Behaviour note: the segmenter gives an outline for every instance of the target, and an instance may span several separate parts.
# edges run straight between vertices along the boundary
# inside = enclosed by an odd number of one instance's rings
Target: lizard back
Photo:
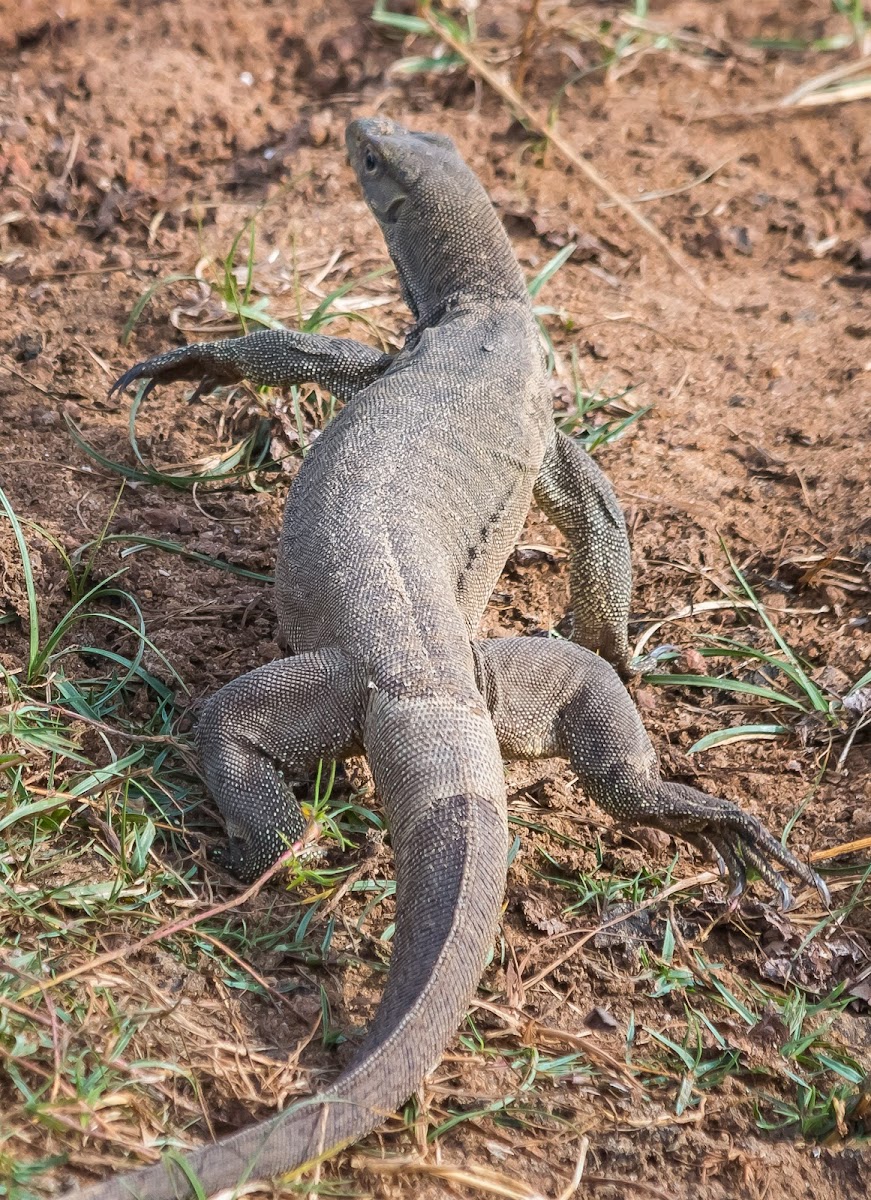
[[[458,670],[468,675],[468,642],[523,524],[551,428],[550,407],[539,362],[537,332],[528,306],[507,301],[501,313],[456,309],[437,325],[424,329],[381,378],[355,397],[319,437],[295,480],[285,513],[278,569],[279,611],[287,644],[297,652],[337,644],[364,668],[378,685],[405,691],[455,682]]]

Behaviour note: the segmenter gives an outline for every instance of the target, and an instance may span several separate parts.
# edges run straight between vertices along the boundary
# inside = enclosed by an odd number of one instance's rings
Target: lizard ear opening
[[[385,224],[393,225],[398,221],[400,212],[406,201],[405,195],[397,195],[380,215],[380,220]]]
[[[418,139],[432,145],[449,151],[456,152],[456,148],[454,143],[451,138],[444,134],[425,132],[417,132],[414,136]]]

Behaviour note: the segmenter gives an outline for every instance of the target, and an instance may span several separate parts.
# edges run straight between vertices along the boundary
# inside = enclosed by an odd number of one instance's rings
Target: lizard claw
[[[746,867],[752,867],[779,895],[781,907],[787,911],[793,904],[792,894],[783,877],[771,863],[778,863],[816,890],[827,907],[831,902],[829,890],[820,876],[783,846],[755,817],[727,801],[709,796],[691,787],[674,783],[660,784],[656,807],[657,825],[664,830],[693,844],[709,857],[714,857],[731,883],[728,899],[730,909],[735,906],[746,888]]]
[[[641,675],[653,672],[659,665],[661,660],[677,653],[678,647],[672,644],[664,643],[643,654],[632,657],[629,664],[629,668],[634,675]]]
[[[191,398],[192,401],[210,393],[220,384],[236,382],[238,375],[222,365],[207,343],[195,343],[168,351],[136,364],[121,375],[110,388],[109,397],[126,390],[139,379],[149,379],[142,396],[143,400],[156,385],[180,381],[192,381],[198,384]]]
[[[210,847],[206,853],[207,860],[213,865],[244,883],[252,882],[265,869],[279,858],[287,856],[289,866],[292,861],[298,864],[304,864],[324,857],[325,851],[319,844],[321,826],[312,818],[305,826],[300,835],[291,841],[291,835],[276,832],[270,851],[257,861],[252,863],[251,848],[245,840],[237,837],[229,837],[226,842]]]

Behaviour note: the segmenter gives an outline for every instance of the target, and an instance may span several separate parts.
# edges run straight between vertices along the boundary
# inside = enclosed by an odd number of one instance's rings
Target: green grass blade
[[[816,710],[830,715],[830,706],[819,689],[809,678],[789,645],[782,636],[768,616],[764,606],[760,602],[735,561],[724,541],[720,539],[721,545],[736,578],[765,626],[781,650],[794,671],[798,682]]]
[[[249,304],[253,290],[254,276],[254,266],[256,239],[256,229],[255,222],[252,220],[249,225],[249,240],[248,253],[246,259],[246,273],[245,286],[242,301],[245,306]]]
[[[126,478],[140,482],[155,482],[150,472],[138,470],[127,465],[110,459],[100,452],[86,440],[74,422],[66,412],[64,418],[70,433],[75,442],[84,453],[105,468],[120,474]]]
[[[340,285],[328,294],[318,305],[315,309],[300,325],[300,331],[305,332],[316,332],[327,318],[328,311],[334,303],[362,283],[369,282],[394,271],[394,266],[384,266],[368,272],[358,280],[352,279]],[[347,314],[334,314],[334,316],[346,316]]]
[[[801,702],[777,690],[740,680],[706,676],[671,674],[653,674],[643,676],[646,682],[659,686],[683,686],[715,689],[756,696],[756,697],[792,707],[802,712],[807,711]]]
[[[102,545],[114,542],[131,542],[135,543],[122,553],[122,558],[145,547],[157,548],[242,577],[266,583],[275,582],[272,576],[251,570],[185,547],[181,544],[168,539],[163,539],[141,534],[107,534],[102,540]],[[74,562],[80,561],[81,556],[94,545],[94,541],[89,541],[77,548],[72,557]]]
[[[642,1026],[647,1034],[662,1045],[671,1050],[680,1060],[688,1071],[692,1072],[695,1067],[695,1058],[686,1048],[681,1046],[666,1035],[655,1031],[647,1026]]]
[[[141,761],[145,753],[145,747],[140,745],[136,747],[121,758],[115,760],[102,767],[96,768],[72,785],[70,789],[70,795],[77,797],[82,797],[94,792],[101,790],[104,785],[117,779],[132,766]]]
[[[399,61],[393,65],[392,70],[397,73],[408,74],[415,74],[436,71],[444,71],[465,65],[465,61],[459,54],[447,54],[442,57],[428,56],[410,56]]]
[[[427,22],[422,18],[402,13],[394,12],[386,8],[385,0],[376,0],[371,15],[371,20],[378,24],[397,29],[407,34],[432,36],[433,31]]]
[[[121,337],[121,346],[126,345],[130,335],[148,303],[160,289],[175,282],[184,281],[198,282],[197,276],[184,273],[175,273],[157,281],[147,289],[135,304],[124,326]]]
[[[751,1028],[756,1025],[758,1019],[754,1013],[742,1002],[714,975],[709,974],[709,983],[718,991],[728,1007],[739,1015],[746,1024]]]
[[[717,730],[701,738],[690,747],[686,754],[692,755],[714,747],[745,740],[771,740],[779,736],[790,732],[790,727],[778,724],[757,724]]]
[[[81,610],[88,601],[96,599],[98,595],[106,590],[106,585],[125,572],[126,568],[119,568],[103,581],[95,585],[68,610],[63,615],[49,636],[45,644],[34,660],[33,665],[34,675],[40,671],[47,661],[55,647],[65,633],[82,615]],[[34,676],[27,676],[29,681]]]
[[[33,665],[39,654],[38,606],[30,556],[20,523],[14,510],[4,491],[0,487],[0,502],[10,522],[22,562],[27,600],[29,649],[26,677],[30,680]]]
[[[847,694],[849,696],[854,694],[867,685],[871,684],[871,669],[863,675],[852,685]]]
[[[648,404],[636,410],[617,422],[608,422],[596,428],[584,438],[579,439],[588,453],[592,453],[601,446],[619,439],[637,421],[652,411],[654,405]]]
[[[141,470],[111,459],[104,455],[86,440],[68,414],[63,414],[72,438],[84,453],[105,468],[121,475],[126,479],[153,484],[163,484],[178,490],[185,490],[195,485],[212,482],[227,483],[244,477],[254,469],[273,470],[278,469],[265,462],[265,451],[259,461],[236,468],[222,465],[220,469],[189,475],[163,473],[151,467]]]
[[[527,284],[529,296],[534,300],[545,286],[568,260],[576,247],[576,242],[570,242],[559,250],[531,280]]]
[[[148,685],[165,703],[173,699],[172,693],[162,681],[141,666],[138,666],[133,673],[138,678]],[[125,669],[129,668],[129,660],[114,651],[105,648],[90,645],[81,648],[82,652],[94,656],[99,656],[115,663]],[[188,689],[162,654],[162,659],[172,675],[179,681],[180,685],[187,693]],[[56,658],[62,657],[67,653],[79,653],[79,647],[66,651],[60,651]]]
[[[38,816],[55,809],[67,807],[73,798],[69,793],[57,796],[46,798],[15,806],[10,812],[0,820],[0,833],[19,821]]]

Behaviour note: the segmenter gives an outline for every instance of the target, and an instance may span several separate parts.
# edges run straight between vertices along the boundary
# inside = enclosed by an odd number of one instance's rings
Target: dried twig
[[[647,192],[635,197],[633,203],[637,205],[682,194],[707,181],[721,169],[736,159],[739,155],[731,154],[683,184],[668,188]],[[600,210],[616,206],[616,201],[608,200],[599,203],[596,207]]]
[[[498,1196],[506,1200],[547,1200],[544,1196],[530,1185],[519,1179],[510,1177],[489,1168],[477,1166],[463,1166],[446,1163],[437,1164],[406,1157],[383,1159],[360,1155],[352,1158],[352,1168],[374,1174],[398,1175],[417,1174],[440,1180],[449,1185],[463,1186],[476,1191]]]
[[[621,1189],[621,1194],[626,1198],[626,1188],[642,1196],[650,1197],[654,1200],[673,1200],[673,1195],[665,1192],[641,1181],[628,1179],[599,1176],[584,1176],[583,1182],[594,1187],[609,1187]]]
[[[148,946],[185,930],[205,920],[237,907],[257,894],[263,885],[297,856],[295,850],[289,850],[243,892],[207,910],[161,926],[131,946],[123,945],[117,949],[87,961],[74,968],[25,989],[20,994],[19,999],[25,999],[31,995],[42,992],[117,960],[130,958]]]
[[[532,110],[511,84],[506,81],[477,55],[471,47],[455,38],[433,15],[427,2],[419,5],[419,14],[428,23],[440,40],[464,60],[471,71],[489,85],[522,119],[529,126],[556,148],[563,157],[632,219],[666,256],[690,281],[695,289],[711,303],[722,310],[732,307],[711,292],[670,242],[637,208],[627,197],[613,187],[592,164],[583,158],[556,128],[552,128],[546,119]]]
[[[567,1186],[560,1193],[557,1200],[568,1200],[576,1192],[582,1181],[585,1169],[587,1156],[589,1148],[589,1139],[584,1135],[581,1139],[581,1146],[573,1175]]]
[[[871,836],[866,836],[847,843],[843,843],[829,848],[812,852],[809,857],[814,862],[824,861],[850,853],[871,849]]]
[[[835,89],[828,86],[871,66],[871,54],[841,65],[811,78],[786,95],[777,100],[743,108],[724,109],[692,114],[687,117],[688,122],[694,122],[724,118],[734,118],[794,112],[798,109],[824,106],[871,98],[871,79],[862,79]]]
[[[628,912],[624,912],[585,932],[565,951],[529,979],[523,979],[523,988],[527,989],[540,982],[579,951],[591,940],[600,933],[633,917],[638,913],[662,902],[676,892],[715,881],[720,878],[717,873],[710,871],[703,871],[693,876],[677,881],[641,903]],[[524,957],[520,964],[521,973],[527,965],[532,951],[539,948],[544,943],[538,943]],[[575,929],[554,935],[549,940],[579,933]]]
[[[531,0],[529,11],[524,26],[521,39],[521,45],[514,76],[514,87],[518,92],[522,92],[529,60],[529,55],[532,45],[536,25],[538,21],[539,9],[541,0]]]

